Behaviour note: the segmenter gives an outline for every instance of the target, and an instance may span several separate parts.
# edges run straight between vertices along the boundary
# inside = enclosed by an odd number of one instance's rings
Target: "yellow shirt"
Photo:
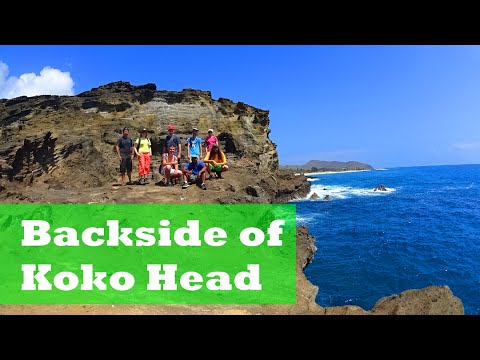
[[[150,139],[146,138],[140,138],[142,139],[137,139],[135,142],[135,146],[137,146],[139,142],[139,140],[141,140],[139,149],[138,150],[139,153],[143,153],[146,152],[150,153],[151,143]]]
[[[213,154],[212,153],[212,158],[210,158],[210,152],[207,152],[206,157],[205,155],[204,161],[209,160],[213,160],[218,163],[226,163],[226,159],[225,154],[221,151],[217,152],[219,153]]]

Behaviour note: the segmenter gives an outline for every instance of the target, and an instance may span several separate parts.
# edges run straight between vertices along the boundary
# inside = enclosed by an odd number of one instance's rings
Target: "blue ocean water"
[[[297,225],[305,224],[316,238],[317,251],[314,260],[305,271],[307,278],[320,289],[316,301],[323,306],[357,305],[369,311],[380,298],[409,289],[417,289],[432,285],[448,285],[454,294],[462,300],[466,314],[480,314],[480,165],[457,165],[399,168],[360,172],[317,175],[313,180],[311,193],[316,192],[321,199],[297,201]],[[385,192],[373,191],[374,187],[382,183],[389,191]],[[321,200],[327,194],[331,196],[330,202]]]

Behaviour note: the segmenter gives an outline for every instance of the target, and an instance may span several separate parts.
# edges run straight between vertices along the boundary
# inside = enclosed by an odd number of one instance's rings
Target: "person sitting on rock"
[[[218,144],[213,144],[211,151],[207,152],[206,157],[205,155],[204,161],[207,165],[207,170],[210,176],[210,179],[213,179],[215,173],[218,179],[222,179],[222,172],[228,171],[227,159],[225,155],[219,148]]]
[[[176,149],[173,143],[168,149],[168,153],[163,154],[161,174],[165,178],[164,185],[167,186],[173,186],[173,179],[179,178],[182,176],[182,172],[178,168],[178,157],[174,154]]]
[[[184,182],[182,188],[184,189],[190,186],[189,184],[197,183],[201,182],[200,186],[202,190],[206,190],[205,180],[206,178],[206,166],[203,162],[199,162],[197,156],[192,156],[190,163],[186,164],[183,170],[183,174]]]

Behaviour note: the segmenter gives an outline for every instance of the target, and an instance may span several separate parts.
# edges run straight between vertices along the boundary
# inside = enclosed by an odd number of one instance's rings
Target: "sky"
[[[271,140],[276,144],[281,165],[300,165],[312,160],[343,161],[360,161],[378,168],[413,166],[480,163],[480,46],[416,46],[279,45],[150,45],[110,46],[64,45],[0,45],[0,98],[46,94],[75,95],[113,81],[126,81],[135,86],[154,82],[159,90],[180,91],[187,88],[211,91],[213,99],[223,97],[269,111]]]

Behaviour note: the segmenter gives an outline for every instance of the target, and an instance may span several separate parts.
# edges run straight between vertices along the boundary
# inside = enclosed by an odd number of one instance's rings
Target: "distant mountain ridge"
[[[342,162],[338,161],[331,161],[309,160],[306,164],[302,165],[285,165],[280,167],[287,170],[305,170],[314,172],[317,171],[331,171],[354,170],[375,170],[372,166],[368,164],[355,161]]]

